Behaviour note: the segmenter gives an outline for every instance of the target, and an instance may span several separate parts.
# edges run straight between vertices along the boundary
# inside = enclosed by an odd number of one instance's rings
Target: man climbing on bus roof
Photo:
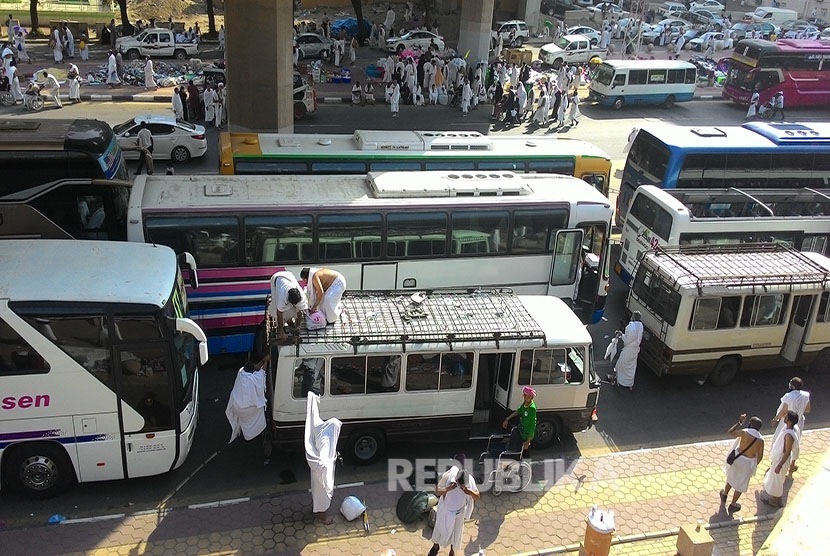
[[[291,324],[293,320],[297,318],[299,314],[308,310],[308,300],[304,290],[300,286],[294,274],[289,271],[279,271],[272,275],[270,281],[272,298],[268,310],[270,315],[277,319],[277,326],[280,339],[286,339],[285,323]]]
[[[301,270],[300,277],[306,281],[306,292],[311,313],[322,311],[325,315],[328,324],[334,324],[339,318],[342,311],[341,298],[347,287],[345,277],[337,271],[325,268],[306,267]]]

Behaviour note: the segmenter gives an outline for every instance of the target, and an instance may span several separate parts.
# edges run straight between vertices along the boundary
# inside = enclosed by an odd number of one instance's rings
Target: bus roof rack
[[[739,244],[660,247],[651,252],[655,258],[663,258],[674,271],[676,285],[695,287],[701,296],[704,287],[720,286],[743,287],[754,287],[812,285],[826,286],[830,281],[830,271],[808,255],[780,243],[763,243],[759,244]]]
[[[497,348],[502,341],[531,339],[544,341],[547,336],[511,289],[480,290],[468,289],[412,292],[390,291],[346,291],[342,297],[343,312],[339,321],[321,330],[311,331],[303,326],[285,342],[295,344],[299,353],[299,344],[321,344],[344,343],[352,345],[356,354],[358,346],[400,344],[405,353],[407,344],[422,343],[446,343],[452,351],[454,342],[490,342]],[[273,340],[273,327],[269,337]]]

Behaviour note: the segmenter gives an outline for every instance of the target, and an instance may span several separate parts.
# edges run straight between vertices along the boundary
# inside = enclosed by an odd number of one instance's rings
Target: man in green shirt
[[[522,404],[503,421],[503,428],[507,431],[510,420],[516,416],[520,416],[519,431],[523,442],[522,447],[525,451],[529,449],[531,442],[535,436],[537,421],[536,408],[534,400],[536,393],[532,387],[528,386],[524,386],[522,391],[524,399]]]

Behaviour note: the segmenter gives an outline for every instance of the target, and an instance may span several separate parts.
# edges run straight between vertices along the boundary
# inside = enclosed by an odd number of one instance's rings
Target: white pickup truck
[[[134,36],[122,37],[116,40],[116,47],[127,58],[133,60],[146,56],[157,57],[170,57],[182,60],[198,55],[198,44],[176,42],[174,31],[162,28],[148,28]]]
[[[539,60],[543,63],[558,68],[564,63],[571,64],[581,64],[589,62],[592,58],[597,57],[601,58],[607,56],[607,49],[591,46],[590,39],[582,35],[563,35],[553,42],[541,47],[539,54]]]

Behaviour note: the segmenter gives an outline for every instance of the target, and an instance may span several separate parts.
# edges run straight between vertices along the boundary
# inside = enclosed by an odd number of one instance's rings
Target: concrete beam
[[[228,119],[230,131],[268,131],[293,132],[293,0],[226,0],[225,9],[226,44],[228,65],[227,72],[229,94]]]
[[[461,4],[458,54],[462,57],[469,51],[467,58],[468,67],[473,67],[481,60],[487,61],[489,57],[491,32],[495,0],[463,0]]]
[[[535,34],[539,32],[544,20],[541,15],[541,0],[519,0],[517,14],[518,19],[524,20],[529,26],[531,34]]]

